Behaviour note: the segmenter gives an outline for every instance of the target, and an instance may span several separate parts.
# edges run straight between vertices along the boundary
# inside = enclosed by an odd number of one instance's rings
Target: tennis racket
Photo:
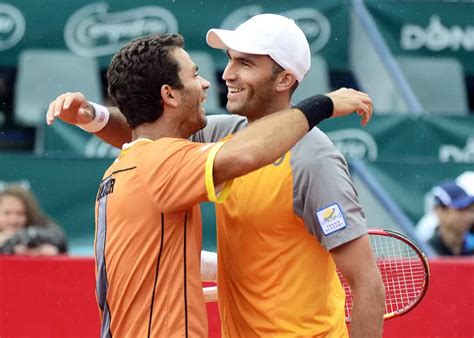
[[[428,287],[429,281],[429,268],[427,260],[423,252],[417,247],[415,243],[405,236],[399,233],[393,231],[377,229],[370,229],[368,233],[378,267],[380,271],[385,288],[386,297],[385,304],[384,319],[388,319],[405,314],[417,306],[424,296]],[[347,322],[351,322],[352,299],[350,287],[338,269],[337,272],[346,294],[345,313]],[[217,301],[217,286],[203,288],[205,300],[208,302]]]
[[[424,254],[413,241],[401,234],[393,231],[377,229],[369,229],[369,236],[374,255],[384,283],[386,296],[385,303],[384,319],[390,319],[407,313],[417,306],[424,296],[427,290],[429,283],[429,268],[427,259]],[[350,286],[339,271],[340,270],[336,270],[346,294],[345,313],[347,322],[351,322],[352,299]]]

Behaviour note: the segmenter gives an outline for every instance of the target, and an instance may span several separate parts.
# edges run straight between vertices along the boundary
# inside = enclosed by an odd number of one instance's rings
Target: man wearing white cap
[[[226,202],[216,207],[218,230],[218,277],[219,303],[223,337],[290,336],[315,336],[338,337],[348,336],[344,315],[344,293],[336,273],[336,264],[351,285],[354,302],[351,327],[351,337],[380,337],[382,332],[384,300],[384,289],[368,239],[364,214],[351,181],[345,160],[332,143],[318,128],[314,128],[296,146],[274,163],[235,180],[232,191]],[[234,31],[211,29],[206,36],[210,47],[225,49],[230,60],[222,76],[228,88],[227,109],[232,113],[244,116],[226,115],[208,117],[208,126],[193,136],[194,141],[212,142],[230,135],[243,128],[250,122],[291,106],[291,95],[310,68],[310,49],[305,35],[293,20],[275,14],[262,14],[251,18]],[[129,133],[115,110],[111,110],[109,124],[96,134],[111,144],[120,145],[129,140]],[[89,121],[94,114],[83,97],[68,97],[68,107],[83,107],[76,121]],[[54,116],[62,117],[64,97],[60,97],[59,110]],[[54,119],[52,111],[47,118]]]
[[[344,296],[335,272],[334,261],[349,280],[356,296],[351,336],[375,337],[382,335],[383,289],[368,241],[364,215],[349,177],[345,160],[321,131],[315,128],[280,160],[271,165],[238,179],[229,200],[222,207],[216,206],[218,229],[218,275],[219,303],[224,335],[229,337],[283,335],[343,337],[347,334],[344,322]],[[311,53],[304,32],[292,20],[278,15],[264,14],[255,16],[242,24],[235,31],[212,29],[207,33],[207,42],[211,47],[227,50],[229,62],[222,76],[229,90],[227,108],[230,112],[245,116],[249,122],[291,105],[291,95],[310,68]],[[197,139],[203,141],[226,136],[218,133],[219,127],[209,127],[197,133]],[[245,119],[238,120],[233,117],[232,133],[247,123]]]

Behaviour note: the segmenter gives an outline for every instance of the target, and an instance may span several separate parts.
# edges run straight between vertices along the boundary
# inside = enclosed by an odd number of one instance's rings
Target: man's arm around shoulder
[[[217,185],[255,170],[271,163],[287,152],[292,147],[310,130],[325,118],[345,116],[355,111],[362,116],[362,124],[366,124],[370,120],[372,113],[371,100],[367,94],[350,89],[344,88],[325,95],[317,95],[304,100],[297,104],[295,108],[291,108],[274,113],[256,121],[238,133],[222,147],[215,157],[213,171],[214,183]]]

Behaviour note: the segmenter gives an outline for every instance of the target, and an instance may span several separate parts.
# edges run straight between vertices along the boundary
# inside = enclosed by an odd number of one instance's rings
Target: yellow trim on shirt
[[[234,180],[227,181],[218,196],[216,196],[215,187],[213,176],[213,167],[215,158],[217,153],[224,144],[226,142],[219,142],[212,148],[208,155],[205,166],[205,184],[208,195],[209,201],[216,203],[223,203],[227,198],[230,192],[231,187]]]

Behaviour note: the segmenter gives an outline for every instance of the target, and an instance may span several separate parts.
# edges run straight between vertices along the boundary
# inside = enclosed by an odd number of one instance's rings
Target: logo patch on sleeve
[[[346,223],[342,212],[338,204],[336,203],[331,205],[317,211],[316,214],[322,231],[326,236],[337,231],[342,229],[346,227]]]

